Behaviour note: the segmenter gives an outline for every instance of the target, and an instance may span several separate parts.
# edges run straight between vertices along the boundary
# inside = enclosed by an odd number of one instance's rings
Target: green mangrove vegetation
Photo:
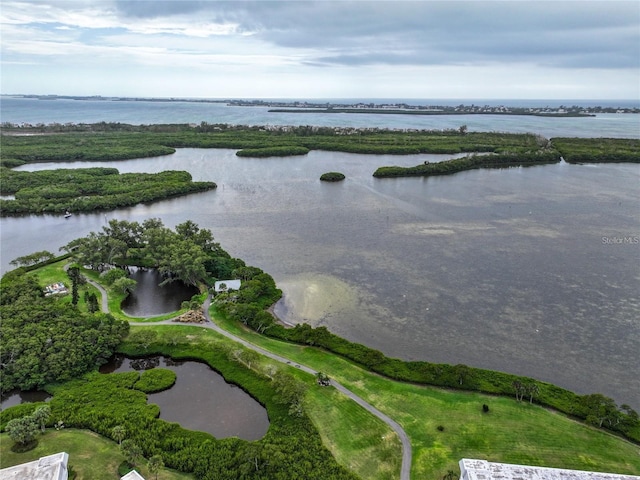
[[[480,168],[502,168],[518,166],[531,166],[555,163],[559,162],[561,157],[556,153],[541,153],[499,154],[475,155],[434,163],[425,162],[416,166],[410,167],[388,166],[380,167],[374,172],[373,176],[379,178],[409,176],[423,176],[446,175],[463,171]]]
[[[193,182],[190,173],[182,171],[166,171],[155,174],[141,173],[119,174],[118,169],[108,168],[66,169],[47,170],[32,172],[16,171],[0,166],[0,174],[2,178],[0,185],[0,195],[13,195],[14,199],[0,199],[0,211],[2,215],[17,215],[31,213],[91,212],[96,210],[113,209],[209,190],[217,186],[212,182]]]
[[[158,155],[158,148],[164,148],[167,155],[177,148],[225,148],[250,151],[254,149],[266,152],[297,152],[304,153],[302,149],[337,151],[368,154],[397,154],[483,152],[521,152],[536,151],[547,146],[548,141],[537,135],[488,132],[468,132],[464,129],[450,130],[416,130],[404,131],[374,128],[364,129],[344,127],[289,126],[285,127],[247,126],[237,126],[202,122],[199,126],[177,125],[135,126],[122,124],[60,125],[30,127],[3,124],[1,164],[7,166],[46,161],[105,160],[105,149],[112,144],[118,144],[120,148],[107,151],[111,160]],[[149,152],[144,155],[139,153],[146,148]],[[40,133],[48,135],[34,135]]]
[[[172,370],[160,368],[155,368],[143,371],[138,380],[132,387],[145,393],[153,393],[162,391],[170,388],[175,384],[177,376]]]
[[[334,182],[336,182],[341,181],[345,179],[345,175],[339,172],[326,172],[321,175],[320,178],[321,181]]]
[[[292,328],[286,328],[277,322],[256,303],[246,303],[246,298],[227,293],[216,295],[215,306],[223,315],[269,337],[294,343],[316,347],[341,356],[368,370],[398,381],[506,396],[513,396],[520,402],[526,397],[530,402],[549,407],[591,424],[623,435],[640,443],[640,419],[637,412],[626,404],[619,406],[611,399],[601,394],[579,395],[549,383],[501,372],[470,367],[465,365],[436,364],[424,361],[408,361],[387,357],[381,352],[364,345],[349,341],[332,333],[325,327],[312,327],[304,322]]]
[[[255,148],[248,148],[240,150],[236,153],[237,156],[242,157],[254,157],[258,158],[275,157],[281,157],[292,156],[305,155],[309,152],[308,148],[301,146],[273,146],[275,147]]]
[[[427,163],[409,167],[385,166],[377,169],[373,176],[382,177],[444,175],[477,168],[498,168],[514,166],[528,166],[559,162],[562,156],[568,163],[601,162],[640,162],[640,141],[623,139],[558,138],[549,140],[539,135],[496,132],[468,132],[466,126],[448,130],[397,130],[374,128],[298,126],[255,126],[202,123],[196,126],[178,124],[141,126],[105,122],[97,124],[21,126],[3,123],[1,166],[10,167],[32,162],[86,160],[115,160],[174,153],[176,148],[226,148],[238,150],[237,155],[241,157],[263,157],[304,155],[312,150],[340,151],[349,153],[406,155],[411,154],[452,154],[469,153],[467,157],[431,164]],[[59,196],[59,192],[49,192],[47,198]],[[166,195],[185,194],[190,192],[173,192]],[[111,203],[104,208],[116,208]]]
[[[590,138],[553,138],[552,142],[554,146],[568,163],[618,163],[622,162],[635,163],[640,163],[640,139],[634,139]]]

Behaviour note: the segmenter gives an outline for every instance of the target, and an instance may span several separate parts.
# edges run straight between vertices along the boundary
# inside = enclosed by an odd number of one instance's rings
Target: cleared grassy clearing
[[[48,430],[45,435],[37,437],[39,442],[36,448],[28,452],[17,454],[11,451],[12,442],[6,434],[0,434],[0,467],[3,468],[35,460],[43,456],[49,455],[63,451],[69,453],[69,465],[78,473],[77,480],[111,480],[118,478],[117,471],[119,464],[125,459],[116,443],[88,430],[65,429],[60,431]],[[193,479],[190,475],[166,469],[162,469],[158,474],[158,480],[179,480]],[[149,473],[145,461],[141,461],[136,469],[146,478],[151,479],[155,477]]]
[[[39,284],[43,287],[54,283],[61,282],[67,286],[69,293],[61,297],[60,300],[65,303],[71,303],[72,299],[71,292],[71,281],[62,267],[70,263],[68,258],[63,260],[47,265],[31,272],[28,274],[37,278]],[[86,292],[95,293],[100,300],[101,295],[98,289],[87,283],[79,287],[78,292],[78,307],[80,311],[84,312],[88,311],[86,303],[84,299]]]

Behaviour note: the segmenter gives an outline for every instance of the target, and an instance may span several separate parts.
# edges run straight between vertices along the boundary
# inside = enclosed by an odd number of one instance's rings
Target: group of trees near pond
[[[2,381],[0,387],[2,394],[17,388],[23,390],[38,389],[49,383],[68,380],[82,374],[109,359],[129,330],[128,323],[114,319],[111,315],[100,313],[82,313],[71,304],[60,302],[53,297],[45,297],[42,286],[31,276],[19,269],[2,276],[0,283],[1,290],[0,307],[2,348],[0,354]]]
[[[61,169],[31,172],[17,171],[0,166],[0,174],[3,180],[0,186],[0,194],[15,196],[12,200],[0,199],[0,211],[3,216],[30,213],[90,212],[102,209],[115,209],[133,205],[217,188],[214,182],[193,182],[190,173],[182,171],[166,171],[155,174],[141,173],[119,174],[118,170],[113,168]]]
[[[174,231],[164,225],[160,219],[152,218],[141,223],[135,222],[112,220],[99,232],[92,232],[88,235],[70,242],[62,248],[71,253],[79,263],[92,269],[110,275],[107,270],[113,267],[122,268],[133,266],[158,269],[165,277],[167,282],[179,280],[188,285],[211,284],[217,280],[232,278],[233,274],[243,275],[245,264],[242,260],[233,258],[216,243],[210,230],[200,228],[190,220],[176,226]]]

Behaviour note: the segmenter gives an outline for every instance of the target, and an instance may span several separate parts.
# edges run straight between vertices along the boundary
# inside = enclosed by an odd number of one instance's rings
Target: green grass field
[[[411,439],[414,455],[412,473],[413,478],[440,478],[450,470],[458,471],[457,461],[465,457],[486,459],[499,462],[528,464],[552,467],[620,473],[640,474],[640,447],[601,430],[575,421],[565,416],[526,402],[517,402],[512,398],[488,396],[477,393],[453,391],[392,381],[362,369],[341,358],[315,348],[289,344],[266,338],[230,322],[217,319],[225,328],[242,337],[269,350],[328,374],[401,424]],[[349,428],[345,427],[343,432],[334,433],[337,442],[344,435],[348,436]],[[487,404],[491,410],[486,414],[482,412],[482,404]],[[326,428],[321,423],[315,422],[322,433]],[[343,448],[337,443],[334,452]],[[441,433],[438,426],[445,427]]]
[[[86,430],[66,429],[58,431],[49,429],[45,434],[37,437],[39,442],[36,448],[30,451],[18,454],[11,451],[12,442],[6,434],[0,434],[0,467],[3,468],[35,460],[42,457],[63,451],[69,453],[69,466],[78,473],[77,480],[113,480],[119,478],[117,471],[119,465],[124,459],[117,444],[94,433]],[[193,479],[190,475],[166,469],[162,469],[158,475],[158,480],[182,480]],[[135,469],[149,480],[155,479],[146,468],[146,461],[142,461]]]
[[[39,285],[44,286],[59,282],[64,283],[70,292],[62,297],[60,301],[67,303],[71,303],[72,299],[71,292],[71,281],[66,273],[62,268],[71,262],[68,258],[63,260],[47,265],[31,272],[28,274],[37,278]],[[78,308],[83,312],[87,312],[87,306],[84,300],[85,292],[95,293],[100,300],[101,296],[99,290],[87,283],[83,285],[79,288]]]

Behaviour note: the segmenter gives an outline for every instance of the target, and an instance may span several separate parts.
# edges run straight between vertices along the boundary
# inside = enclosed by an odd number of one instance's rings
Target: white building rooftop
[[[484,460],[470,459],[462,459],[459,463],[461,471],[460,480],[640,480],[640,476],[610,473],[605,473],[563,469],[520,465],[489,462]]]
[[[6,468],[0,470],[0,480],[68,480],[68,474],[67,468],[68,460],[68,455],[65,451],[59,453],[39,458],[40,459]]]
[[[126,474],[127,475],[122,476],[120,480],[145,480],[143,476],[139,474],[136,470],[133,470]]]

